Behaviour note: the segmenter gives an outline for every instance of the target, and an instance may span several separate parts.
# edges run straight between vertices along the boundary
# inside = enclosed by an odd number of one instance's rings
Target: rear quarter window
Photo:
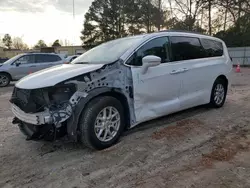
[[[206,57],[216,57],[223,56],[224,52],[223,51],[223,44],[221,42],[213,40],[207,39],[201,39],[201,43],[205,51]]]
[[[55,55],[48,55],[48,57],[47,57],[49,62],[52,62],[61,61],[61,58],[59,56]]]

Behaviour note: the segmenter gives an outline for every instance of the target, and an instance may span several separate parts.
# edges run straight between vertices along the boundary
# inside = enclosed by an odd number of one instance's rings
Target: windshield
[[[130,37],[118,39],[104,43],[86,52],[77,58],[73,61],[72,60],[72,64],[106,64],[111,63],[117,60],[131,47],[138,42],[142,40],[143,36],[138,36],[134,37]]]
[[[17,55],[4,62],[3,64],[7,64],[11,63],[15,60],[22,56],[22,54],[18,54],[20,55]]]

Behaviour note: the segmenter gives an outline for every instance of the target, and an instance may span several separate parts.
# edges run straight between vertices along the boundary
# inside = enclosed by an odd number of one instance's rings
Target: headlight
[[[49,97],[52,103],[60,104],[61,103],[68,101],[72,95],[76,92],[76,89],[74,84],[70,84],[66,85],[63,85],[57,86],[50,88],[49,93]]]

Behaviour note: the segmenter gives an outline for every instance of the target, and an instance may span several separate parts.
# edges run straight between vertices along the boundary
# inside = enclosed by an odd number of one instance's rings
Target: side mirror
[[[143,65],[142,66],[142,74],[145,74],[150,66],[151,67],[152,67],[160,65],[161,61],[161,58],[157,56],[151,55],[147,55],[149,56],[145,56],[142,60]]]
[[[19,62],[17,62],[15,64],[17,68],[21,63]]]

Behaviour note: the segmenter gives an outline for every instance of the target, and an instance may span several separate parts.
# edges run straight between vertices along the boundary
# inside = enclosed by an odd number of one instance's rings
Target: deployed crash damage
[[[212,40],[212,42],[220,43],[225,48],[220,51],[221,55],[217,57],[220,64],[214,63],[214,59],[200,56],[195,59],[187,59],[185,63],[171,63],[179,60],[174,59],[171,50],[171,41],[169,36],[178,37],[175,33],[162,32],[159,33],[127,37],[107,42],[89,50],[77,58],[70,64],[65,64],[40,71],[23,78],[15,86],[11,100],[12,110],[15,115],[13,123],[17,124],[22,132],[27,135],[27,139],[39,139],[54,140],[59,137],[67,135],[75,141],[79,141],[89,148],[102,149],[109,147],[117,142],[125,128],[131,128],[140,123],[172,113],[208,103],[217,108],[222,107],[225,101],[228,87],[228,79],[231,69],[230,59],[227,52],[225,44],[220,40],[212,38],[203,40]],[[199,72],[200,75],[205,74],[197,79],[193,71]],[[195,34],[196,41],[205,36]],[[221,66],[212,70],[210,65]],[[179,58],[177,48],[175,54]],[[208,65],[208,71],[203,67]],[[183,39],[189,41],[189,37]]]
[[[13,123],[18,124],[21,130],[23,130],[28,137],[26,139],[40,139],[53,140],[66,134],[76,141],[77,139],[79,117],[85,106],[91,99],[99,95],[108,94],[108,95],[120,97],[126,109],[126,115],[129,120],[128,125],[133,125],[135,122],[135,118],[133,102],[133,93],[132,76],[130,68],[124,65],[122,60],[119,60],[111,64],[107,64],[96,70],[79,75],[72,78],[69,78],[62,82],[58,83],[54,86],[35,89],[26,89],[18,88],[18,83],[14,90],[10,101],[12,104],[12,110],[16,117],[14,118]],[[75,65],[62,65],[65,66],[77,66]]]

